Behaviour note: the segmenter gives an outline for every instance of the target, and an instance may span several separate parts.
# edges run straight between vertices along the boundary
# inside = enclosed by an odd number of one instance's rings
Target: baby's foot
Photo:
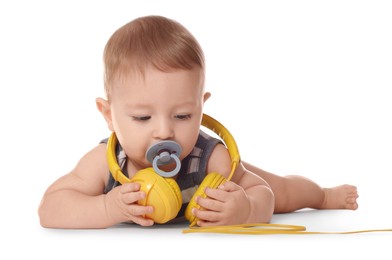
[[[355,186],[344,184],[346,185],[342,185],[331,188],[324,188],[325,196],[324,202],[321,208],[324,209],[345,209],[356,210],[358,207],[357,200],[358,196],[357,189]]]

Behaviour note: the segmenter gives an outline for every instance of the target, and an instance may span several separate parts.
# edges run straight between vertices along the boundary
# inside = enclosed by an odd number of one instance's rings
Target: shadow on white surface
[[[0,255],[13,257],[1,259],[20,259],[28,257],[47,259],[104,259],[146,257],[146,258],[183,259],[185,253],[189,259],[198,259],[207,255],[214,258],[231,257],[282,257],[289,258],[297,256],[303,259],[325,259],[361,256],[367,259],[375,256],[379,259],[390,259],[389,244],[392,238],[392,232],[381,232],[345,235],[326,234],[314,235],[245,235],[194,233],[182,234],[183,230],[188,228],[188,223],[161,225],[156,225],[152,227],[142,227],[130,224],[120,224],[107,229],[84,229],[80,230],[48,229],[40,227],[36,216],[31,216],[35,221],[20,222],[6,228],[7,236]],[[272,223],[299,225],[305,226],[308,231],[339,232],[372,229],[392,228],[389,222],[392,214],[365,214],[359,210],[355,211],[337,210],[304,210],[296,213],[274,215]]]

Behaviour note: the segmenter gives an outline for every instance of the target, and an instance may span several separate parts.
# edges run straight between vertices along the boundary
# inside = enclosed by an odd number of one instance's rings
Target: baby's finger
[[[239,189],[240,189],[239,185],[238,185],[235,183],[231,181],[227,181],[225,182],[224,182],[218,186],[218,189],[223,190],[229,192],[235,191]]]
[[[127,209],[127,213],[129,220],[140,225],[145,226],[150,226],[154,224],[153,220],[146,218],[145,219],[145,215],[150,214],[153,212],[153,207],[151,206],[145,206],[134,204],[132,205],[130,205]]]
[[[199,219],[198,221],[198,225],[201,226],[200,223],[205,223],[202,225],[205,225],[207,223],[213,223],[217,221],[221,218],[220,215],[220,213],[212,211],[206,210],[202,210],[195,208],[192,210],[192,214]]]
[[[224,190],[219,188],[208,188],[208,186],[205,190],[205,193],[208,197],[218,201],[224,202],[227,198],[227,191]]]
[[[144,199],[146,197],[146,193],[143,191],[139,191],[135,192],[132,192],[121,194],[121,201],[125,204],[133,204],[139,201],[140,200]]]
[[[153,212],[153,207],[151,206],[144,206],[136,204],[133,204],[128,206],[125,213],[129,219],[130,218],[140,216],[144,216]]]
[[[222,202],[216,199],[210,197],[205,198],[201,197],[197,197],[196,199],[196,203],[206,210],[217,211],[222,211],[222,210],[224,206]],[[216,189],[210,189],[208,190],[214,190],[210,193],[215,193]],[[223,191],[218,191],[221,192]]]
[[[154,224],[153,220],[149,219],[139,216],[131,216],[133,217],[129,220],[131,221],[142,226],[152,226]]]
[[[211,222],[209,221],[198,220],[197,223],[198,226],[201,227],[217,226],[221,226],[224,225],[222,221]]]
[[[126,193],[139,191],[140,189],[140,184],[135,182],[130,182],[132,183],[123,183],[125,184],[121,185],[121,188],[120,189],[121,193]]]

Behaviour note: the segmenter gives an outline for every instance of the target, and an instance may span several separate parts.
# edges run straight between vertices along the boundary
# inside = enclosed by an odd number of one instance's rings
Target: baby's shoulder
[[[231,161],[229,153],[226,147],[222,143],[218,143],[214,148],[210,157],[208,161],[208,167],[207,165],[208,172],[215,172],[220,174],[227,178],[229,176],[231,169]]]
[[[108,168],[108,164],[106,158],[106,143],[100,143],[85,154],[79,161],[73,171],[77,175],[84,179],[93,177],[94,178],[107,176]]]

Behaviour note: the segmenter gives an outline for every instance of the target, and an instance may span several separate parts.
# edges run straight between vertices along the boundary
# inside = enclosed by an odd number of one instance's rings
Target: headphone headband
[[[240,161],[240,157],[238,148],[233,136],[231,134],[223,125],[213,118],[203,113],[202,121],[202,125],[211,130],[215,133],[222,139],[226,146],[229,152],[231,159],[231,171],[229,177],[226,179],[230,180],[233,176],[234,172]],[[115,180],[120,182],[121,184],[125,183],[130,182],[130,179],[123,174],[119,165],[116,158],[116,145],[118,141],[115,133],[113,132],[110,137],[107,144],[107,159],[109,168],[111,173]]]
[[[219,122],[217,120],[206,114],[203,114],[202,123],[202,125],[213,131],[215,133],[222,139],[226,146],[229,152],[231,160],[231,171],[229,177],[226,179],[230,180],[233,176],[234,172],[238,165],[240,161],[240,156],[239,152],[238,147],[234,138],[227,128],[226,128]]]

